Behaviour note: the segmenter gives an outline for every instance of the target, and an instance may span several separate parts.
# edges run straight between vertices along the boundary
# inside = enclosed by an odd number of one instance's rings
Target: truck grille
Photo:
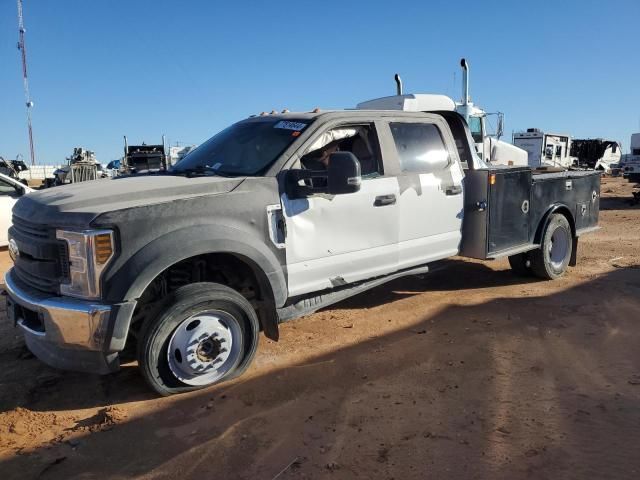
[[[22,283],[47,293],[58,294],[60,283],[68,281],[69,271],[67,244],[55,238],[55,229],[46,226],[35,224],[13,215],[13,224],[9,231],[9,235],[17,244],[20,254],[14,260],[15,267],[14,272],[16,276]]]

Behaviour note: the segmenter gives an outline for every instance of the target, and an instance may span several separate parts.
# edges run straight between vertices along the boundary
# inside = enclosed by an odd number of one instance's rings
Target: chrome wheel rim
[[[553,268],[557,270],[561,270],[568,254],[570,243],[569,232],[563,227],[558,227],[553,231],[549,245],[549,259]]]
[[[241,353],[241,343],[242,331],[238,322],[233,316],[226,312],[215,310],[211,310],[198,313],[182,321],[173,333],[169,341],[167,352],[168,365],[174,376],[187,385],[201,386],[213,383],[225,376],[238,363]]]

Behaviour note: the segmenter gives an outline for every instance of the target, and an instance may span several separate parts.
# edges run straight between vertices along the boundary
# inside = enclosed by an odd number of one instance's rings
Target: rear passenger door
[[[428,116],[417,118],[399,118],[388,122],[390,136],[393,140],[399,170],[398,179],[400,194],[398,202],[399,226],[399,268],[403,269],[456,255],[459,251],[463,214],[463,172],[452,135],[444,120],[438,116]]]

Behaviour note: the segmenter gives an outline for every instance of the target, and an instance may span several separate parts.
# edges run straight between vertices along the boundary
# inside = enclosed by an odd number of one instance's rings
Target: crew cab
[[[260,332],[277,341],[279,325],[401,276],[427,273],[431,267],[457,254],[481,259],[508,257],[516,273],[556,279],[575,263],[579,236],[598,227],[600,174],[592,172],[538,172],[528,167],[491,166],[478,157],[468,126],[448,97],[433,95],[400,95],[382,100],[390,109],[376,110],[374,101],[354,110],[271,114],[251,117],[234,124],[198,147],[163,175],[121,177],[101,182],[97,190],[93,181],[35,193],[21,199],[14,208],[10,239],[15,243],[14,266],[5,276],[9,317],[23,330],[28,348],[43,361],[58,368],[106,373],[118,370],[120,357],[135,349],[142,374],[152,388],[164,395],[202,388],[240,375],[254,359]]]

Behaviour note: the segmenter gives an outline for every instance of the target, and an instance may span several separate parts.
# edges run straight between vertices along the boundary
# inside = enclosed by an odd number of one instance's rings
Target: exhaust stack
[[[463,86],[462,95],[462,104],[467,106],[470,102],[469,91],[469,66],[465,58],[462,58],[460,62],[463,72],[463,81],[462,88]]]
[[[397,95],[399,96],[403,95],[403,86],[402,81],[399,75],[399,74],[396,73],[394,77],[396,84],[397,91]]]

